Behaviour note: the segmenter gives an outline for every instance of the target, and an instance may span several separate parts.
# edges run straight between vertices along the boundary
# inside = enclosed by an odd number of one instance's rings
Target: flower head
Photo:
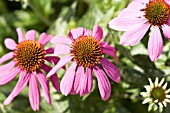
[[[45,65],[45,61],[56,64],[58,62],[59,58],[54,56],[48,56],[46,55],[51,54],[55,51],[53,47],[46,49],[44,47],[52,38],[52,36],[45,33],[42,33],[38,41],[36,41],[36,31],[32,30],[28,31],[26,34],[26,39],[24,38],[24,34],[20,28],[17,29],[18,37],[18,44],[12,39],[7,38],[6,40],[5,38],[5,44],[8,49],[12,50],[12,52],[8,53],[0,58],[0,65],[1,63],[0,70],[1,71],[0,78],[0,85],[3,85],[11,81],[20,73],[20,76],[18,82],[12,92],[7,98],[4,103],[6,105],[12,102],[13,99],[24,89],[27,84],[29,84],[29,98],[31,106],[34,111],[39,110],[40,98],[40,91],[38,83],[38,80],[42,88],[45,98],[50,105],[51,101],[49,87],[49,83],[46,77],[42,71],[43,69],[47,74],[52,68],[46,64]],[[56,90],[60,91],[58,78],[56,74],[53,74],[50,78],[54,87],[56,88]],[[10,62],[6,64],[1,64],[5,62],[8,61]]]
[[[159,111],[162,112],[164,106],[165,108],[167,105],[167,103],[170,103],[170,95],[167,94],[170,92],[170,89],[166,90],[167,84],[166,82],[163,86],[163,84],[165,79],[163,77],[162,79],[159,84],[158,81],[159,83],[158,76],[155,80],[154,84],[150,78],[149,79],[150,85],[146,85],[145,88],[146,88],[146,92],[141,92],[140,94],[145,98],[143,102],[142,103],[144,104],[149,103],[148,111],[150,111],[153,107],[155,111],[156,110],[159,108]]]
[[[116,30],[125,31],[125,32],[120,39],[120,43],[124,45],[132,46],[138,43],[144,36],[147,32],[149,30],[151,31],[148,44],[148,53],[151,60],[152,61],[156,61],[159,57],[162,52],[163,41],[162,38],[161,29],[163,32],[163,34],[169,41],[170,37],[169,33],[170,29],[170,2],[169,4],[168,0],[133,0],[128,6],[127,8],[126,8],[122,11],[120,13],[117,17],[109,22],[109,27]]]
[[[113,81],[118,82],[120,81],[120,73],[116,66],[110,62],[110,61],[105,58],[102,57],[103,54],[107,54],[117,59],[117,57],[115,53],[116,52],[115,48],[111,47],[108,43],[100,41],[103,37],[103,32],[101,28],[96,24],[93,29],[93,31],[80,27],[76,29],[72,29],[69,33],[69,35],[70,39],[66,37],[62,36],[57,36],[55,37],[50,41],[56,45],[54,53],[56,55],[66,54],[66,56],[63,56],[55,67],[48,73],[47,77],[49,77],[53,74],[63,66],[70,62],[72,62],[71,66],[69,67],[61,81],[61,83],[60,87],[61,91],[64,95],[73,94],[80,94],[80,96],[82,96],[90,92],[92,87],[92,71],[93,69],[95,75],[96,75],[101,96],[103,100],[107,100],[110,96],[111,90],[111,86],[106,74],[107,73],[108,75]],[[99,65],[100,65],[100,63],[103,68],[102,70]],[[103,69],[106,70],[104,72]]]

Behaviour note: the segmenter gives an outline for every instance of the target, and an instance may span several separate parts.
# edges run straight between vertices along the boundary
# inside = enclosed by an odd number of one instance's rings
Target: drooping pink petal
[[[116,52],[116,49],[108,44],[107,42],[100,42],[100,46],[101,44],[102,48],[105,48],[114,52]]]
[[[70,52],[70,46],[62,44],[58,44],[55,46],[54,55],[57,56],[64,54],[69,54]]]
[[[47,61],[56,65],[60,59],[59,57],[55,56],[46,56],[45,60],[47,60]]]
[[[73,88],[74,92],[79,93],[80,91],[80,87],[79,89],[81,80],[81,74],[84,73],[84,67],[83,66],[79,66],[76,72],[74,80],[74,87]]]
[[[102,52],[105,54],[107,54],[115,58],[116,60],[118,58],[116,54],[116,49],[108,44],[109,43],[103,42],[100,43],[100,44],[102,48]]]
[[[11,103],[14,98],[18,95],[19,95],[20,92],[24,89],[28,82],[30,77],[30,74],[28,74],[27,76],[25,71],[21,71],[19,79],[15,87],[11,93],[4,102],[4,105],[7,105]]]
[[[93,83],[92,74],[92,69],[88,67],[87,69],[86,67],[86,75],[88,79],[87,87],[87,91],[90,92],[92,88]]]
[[[163,41],[162,38],[160,30],[158,26],[153,26],[152,29],[151,34],[149,38],[148,45],[148,53],[151,60],[152,61],[156,61],[162,52]]]
[[[100,94],[103,100],[105,100],[109,99],[111,92],[111,87],[110,83],[103,70],[102,69],[101,70],[99,66],[95,65],[94,68],[94,72],[97,78],[99,90],[100,92]]]
[[[100,61],[105,71],[112,80],[118,83],[119,81],[120,83],[120,72],[117,67],[108,60],[104,58],[101,58]]]
[[[89,93],[91,91],[92,87],[92,82],[93,84],[92,79],[92,69],[88,67],[87,69],[86,67],[86,73],[83,72],[81,75],[79,87],[80,89],[80,96],[84,96],[84,95]],[[84,72],[84,69],[83,70]]]
[[[63,57],[59,60],[59,61],[56,66],[54,66],[52,70],[47,74],[47,79],[49,77],[55,73],[57,72],[55,71],[57,71],[62,67],[66,65],[67,63],[71,61],[73,57],[71,56],[65,56]]]
[[[68,34],[72,41],[73,41],[73,40],[78,38],[84,34],[84,28],[83,27],[79,27],[75,29],[71,29],[69,33]]]
[[[56,37],[52,38],[50,42],[54,44],[64,44],[71,45],[72,41],[68,38],[64,36],[54,36]]]
[[[133,28],[128,31],[126,31],[120,39],[120,43],[124,45],[132,46],[138,43],[144,36],[148,30],[150,26],[150,24],[146,24],[148,23],[144,24],[136,25],[137,26]]]
[[[46,51],[45,49],[46,53],[47,54],[53,54],[54,52],[54,47],[52,47],[48,48]]]
[[[15,41],[13,39],[7,38],[7,40],[6,38],[4,42],[5,44],[5,45],[8,49],[13,50],[15,49],[17,45]]]
[[[4,75],[10,72],[13,67],[14,69],[15,63],[16,62],[12,61],[8,63],[1,66],[0,67],[0,72],[1,74],[0,75]]]
[[[167,38],[169,41],[170,39],[170,26],[169,26],[165,24],[161,26],[163,27],[162,28],[165,38]]]
[[[100,41],[103,37],[103,31],[101,27],[99,26],[97,25],[99,24],[95,24],[93,28],[93,31],[92,36],[98,40]]]
[[[3,74],[4,73],[0,74],[0,85],[3,85],[13,80],[17,75],[20,71],[20,69],[18,68],[14,68],[13,70],[7,73]]]
[[[58,74],[53,74],[50,78],[51,81],[54,88],[59,92],[61,92],[60,88],[60,84],[59,79],[57,75]]]
[[[13,54],[15,53],[12,52],[10,52],[6,54],[0,58],[0,64],[1,64],[6,61],[12,58],[13,58]]]
[[[51,104],[51,100],[50,93],[49,84],[48,80],[47,80],[45,75],[39,70],[37,70],[37,75],[36,75],[39,81],[42,88],[42,90],[44,94],[44,96],[46,100],[49,104]]]
[[[87,79],[87,77],[84,72],[84,68],[83,67],[79,69],[82,69],[78,72],[80,73],[77,73],[76,74],[77,77],[77,74],[80,74],[79,77],[80,75],[80,79],[78,88],[77,93],[79,92],[81,97],[82,95],[83,97],[84,93],[86,93]],[[77,85],[78,85],[78,84],[77,83]]]
[[[21,28],[17,28],[16,30],[18,35],[18,41],[19,43],[25,40],[24,38],[24,34]]]
[[[66,96],[69,94],[73,86],[74,78],[76,67],[77,66],[76,62],[73,62],[69,68],[67,70],[61,81],[60,89],[61,89],[62,94],[64,94]]]
[[[145,19],[138,18],[132,17],[128,17],[124,18],[120,17],[119,17],[112,19],[109,23],[109,27],[115,30],[123,31],[127,31],[131,29],[139,24],[144,24],[148,21]]]
[[[50,79],[54,88],[59,92],[60,92],[60,84],[57,74],[56,73],[54,74],[51,76],[50,75]],[[47,73],[52,69],[51,67],[45,64],[42,65],[43,70]]]
[[[38,41],[40,44],[45,45],[54,37],[50,35],[45,33],[42,33],[40,36],[39,41]]]
[[[40,92],[37,79],[36,78],[34,74],[32,74],[30,75],[29,86],[29,99],[31,106],[31,108],[35,111],[39,110],[40,100]]]

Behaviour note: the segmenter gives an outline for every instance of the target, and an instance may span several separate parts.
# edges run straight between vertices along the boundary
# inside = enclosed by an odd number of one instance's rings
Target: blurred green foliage
[[[147,105],[142,105],[142,97],[138,94],[142,91],[144,91],[144,85],[148,84],[147,78],[149,77],[153,79],[158,76],[159,78],[166,77],[169,82],[170,80],[169,76],[170,74],[170,43],[165,40],[164,43],[163,53],[158,61],[154,63],[149,60],[147,53],[147,38],[143,39],[140,43],[132,47],[126,47],[119,44],[119,38],[122,34],[122,32],[115,31],[108,28],[108,23],[112,18],[116,17],[119,12],[129,4],[130,0],[27,0],[26,5],[23,0],[14,1],[4,0],[0,0],[0,57],[9,51],[5,48],[4,43],[5,38],[11,37],[15,40],[17,40],[16,28],[21,27],[26,31],[31,29],[35,29],[38,33],[45,32],[52,34],[53,36],[58,35],[63,35],[67,36],[68,31],[73,28],[80,26],[92,29],[94,24],[97,23],[101,26],[104,31],[104,41],[108,41],[111,45],[116,47],[119,58],[119,62],[116,64],[121,72],[121,81],[119,84],[114,82],[109,79],[111,83],[112,87],[112,95],[108,101],[103,101],[100,96],[96,80],[94,76],[93,88],[92,92],[84,97],[80,97],[77,95],[70,95],[66,97],[58,93],[51,87],[51,91],[52,105],[48,105],[42,95],[41,101],[41,105],[40,110],[36,113],[147,113]],[[28,96],[28,87],[24,89],[20,95],[16,97],[10,105],[6,106],[3,105],[3,102],[10,93],[14,87],[17,81],[17,79],[5,85],[0,87],[0,113],[34,113],[30,107]],[[163,113],[170,113],[170,107],[169,105],[165,108]],[[112,61],[114,60],[110,57],[106,56]],[[157,113],[152,111],[149,113]]]

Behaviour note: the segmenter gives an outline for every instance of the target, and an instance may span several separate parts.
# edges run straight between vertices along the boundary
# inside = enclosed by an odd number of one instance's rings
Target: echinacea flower
[[[144,104],[149,103],[148,111],[149,111],[153,108],[155,110],[159,109],[160,113],[161,112],[163,111],[163,107],[166,107],[168,102],[169,104],[170,102],[170,95],[167,94],[170,92],[170,89],[166,90],[167,84],[167,82],[163,85],[165,79],[163,77],[160,82],[159,84],[159,81],[158,76],[155,80],[154,84],[150,78],[148,78],[148,79],[150,83],[150,85],[143,86],[146,88],[146,92],[141,92],[140,94],[145,98],[143,102],[142,103]]]
[[[151,60],[152,61],[156,61],[159,57],[162,52],[163,41],[162,36],[162,35],[169,40],[170,40],[170,32],[169,34],[170,28],[170,4],[169,0],[133,0],[128,6],[128,7],[122,10],[116,18],[112,19],[109,23],[109,27],[115,30],[124,31],[126,32],[121,36],[120,41],[121,44],[125,45],[132,46],[138,43],[145,35],[149,30],[151,31],[150,34],[148,44],[148,53]],[[161,31],[163,31],[163,34],[161,34]]]
[[[82,96],[90,92],[92,88],[92,69],[97,78],[100,93],[103,100],[107,100],[110,96],[111,92],[111,86],[106,74],[107,73],[108,75],[113,81],[118,82],[120,81],[120,73],[116,66],[113,64],[107,59],[102,57],[103,54],[107,54],[117,59],[116,52],[115,48],[114,48],[107,43],[100,40],[103,38],[103,32],[101,28],[96,24],[93,29],[93,31],[81,27],[74,29],[71,30],[68,35],[69,35],[70,39],[64,36],[57,36],[52,39],[51,42],[56,45],[55,49],[54,54],[58,56],[58,55],[65,54],[65,56],[61,57],[61,58],[56,66],[48,73],[47,77],[49,77],[53,74],[63,66],[64,66],[70,62],[72,62],[71,66],[68,68],[66,72],[61,81],[60,87],[61,91],[61,93],[65,95],[72,94],[80,94],[80,96]],[[103,68],[100,67],[102,66]]]
[[[45,33],[42,33],[38,41],[36,41],[36,32],[35,30],[31,30],[26,33],[26,39],[24,38],[24,34],[20,28],[17,28],[18,38],[18,44],[12,39],[8,38],[4,41],[7,48],[13,51],[11,52],[10,52],[0,58],[0,65],[1,63],[0,70],[0,85],[2,85],[6,84],[11,81],[20,73],[19,79],[18,82],[15,87],[11,93],[4,102],[4,106],[10,104],[15,97],[24,89],[27,84],[29,84],[29,99],[32,109],[35,111],[39,110],[40,99],[40,95],[39,82],[40,84],[45,98],[50,105],[51,103],[51,99],[50,94],[49,83],[44,73],[48,73],[52,68],[46,64],[45,65],[45,61],[55,64],[58,62],[59,58],[54,56],[48,56],[46,55],[51,54],[55,51],[54,50],[53,46],[45,50],[44,46],[52,39],[52,36]],[[52,84],[56,90],[60,91],[59,82],[58,78],[56,74],[54,74],[49,78],[52,82]],[[1,64],[3,63],[7,61],[9,61],[10,62],[6,64]],[[44,72],[41,71],[44,70]]]

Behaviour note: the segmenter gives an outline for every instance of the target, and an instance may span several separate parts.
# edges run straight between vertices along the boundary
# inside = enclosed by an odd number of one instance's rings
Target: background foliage
[[[164,40],[163,52],[161,56],[157,62],[151,62],[148,57],[147,52],[147,45],[148,37],[143,38],[141,42],[133,47],[129,47],[123,46],[119,44],[119,38],[122,34],[122,32],[115,31],[108,28],[108,22],[113,18],[124,8],[130,3],[130,0],[21,0],[14,1],[4,0],[0,0],[0,57],[10,51],[5,48],[4,43],[4,39],[8,37],[12,37],[13,39],[17,40],[16,28],[21,27],[26,31],[31,29],[35,29],[38,33],[45,32],[52,34],[53,36],[58,35],[67,35],[68,31],[73,28],[80,26],[85,27],[89,29],[93,28],[94,23],[98,23],[104,31],[104,41],[108,41],[111,45],[116,47],[120,62],[116,63],[121,72],[121,81],[119,84],[114,82],[109,79],[111,83],[112,87],[112,95],[108,101],[103,101],[100,96],[95,76],[92,93],[83,97],[79,97],[79,95],[70,95],[66,97],[58,93],[51,87],[52,105],[48,105],[42,94],[40,110],[36,113],[147,113],[147,104],[142,106],[142,97],[138,94],[142,91],[144,91],[144,85],[149,84],[147,79],[149,76],[153,80],[158,76],[159,78],[166,77],[167,81],[170,81],[169,74],[170,76],[170,56],[169,52],[170,48],[170,42]],[[15,80],[3,86],[0,86],[0,113],[34,113],[30,107],[28,96],[28,87],[25,88],[19,96],[17,96],[11,104],[7,106],[3,106],[3,102],[10,93],[14,87],[18,79]],[[164,109],[163,113],[170,113],[170,104]],[[60,79],[62,78],[63,72],[59,72]],[[114,62],[111,57],[106,56],[112,61]],[[149,113],[158,113],[153,111],[152,111]],[[27,1],[25,5],[24,1]]]

